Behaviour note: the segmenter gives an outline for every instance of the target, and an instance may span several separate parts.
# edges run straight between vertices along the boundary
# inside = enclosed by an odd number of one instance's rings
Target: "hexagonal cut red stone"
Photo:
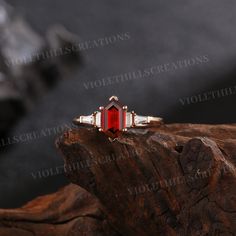
[[[119,130],[120,117],[119,116],[119,110],[114,106],[113,106],[109,108],[107,112],[108,112],[107,117],[108,121],[108,125],[107,129],[111,131],[113,133],[114,133]]]
[[[126,118],[126,110],[122,108],[124,107],[116,100],[114,99],[111,99],[110,103],[105,107],[101,110],[101,127],[104,133],[105,131],[109,136],[113,138],[118,137],[119,133],[125,128]]]

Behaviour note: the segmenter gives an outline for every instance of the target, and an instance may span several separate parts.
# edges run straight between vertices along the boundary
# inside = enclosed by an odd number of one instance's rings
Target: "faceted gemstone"
[[[111,97],[110,99],[110,103],[105,107],[103,107],[99,110],[101,110],[101,127],[103,132],[104,132],[109,136],[113,138],[116,138],[125,127],[126,121],[126,109],[118,102],[118,98],[116,97]]]
[[[112,107],[108,109],[107,117],[108,121],[108,127],[107,127],[109,131],[111,131],[114,135],[119,129],[119,110],[114,106],[112,106]]]

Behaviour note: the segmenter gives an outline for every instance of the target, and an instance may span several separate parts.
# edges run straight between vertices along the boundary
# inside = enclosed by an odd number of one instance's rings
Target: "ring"
[[[158,117],[146,116],[142,116],[138,115],[133,111],[128,113],[128,107],[122,105],[119,101],[117,96],[113,96],[109,98],[109,102],[110,101],[108,105],[104,107],[103,106],[99,107],[99,111],[95,111],[93,114],[86,116],[80,116],[73,119],[73,123],[77,125],[85,124],[86,125],[91,125],[98,128],[100,132],[101,131],[105,133],[112,138],[117,138],[121,132],[125,132],[128,128],[149,126],[151,123],[156,124],[161,124],[163,120],[162,118]]]

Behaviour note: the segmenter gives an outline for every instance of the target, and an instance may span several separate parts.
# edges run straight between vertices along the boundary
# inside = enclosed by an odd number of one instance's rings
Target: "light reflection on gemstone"
[[[108,114],[107,112],[108,118],[107,116],[108,124],[108,130],[112,132],[114,135],[118,130],[119,132],[119,113],[118,109],[114,106],[112,106],[112,107],[108,109]]]

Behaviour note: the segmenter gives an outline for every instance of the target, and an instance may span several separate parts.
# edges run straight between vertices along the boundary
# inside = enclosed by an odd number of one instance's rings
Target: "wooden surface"
[[[121,235],[156,235],[216,235],[214,234],[231,235],[236,231],[235,164],[236,156],[236,125],[203,125],[181,124],[172,124],[146,129],[132,129],[113,142],[109,141],[105,135],[92,128],[82,128],[69,131],[57,141],[57,145],[63,154],[67,168],[67,175],[72,182],[82,187],[93,194],[101,201],[112,224]]]
[[[53,194],[37,198],[19,209],[7,210],[0,210],[0,235],[7,236],[13,235],[20,236],[82,235],[95,236],[128,236],[155,236],[160,235],[166,236],[179,235],[183,236],[212,235],[233,235],[236,230],[235,165],[236,155],[236,125],[208,125],[172,124],[146,129],[133,129],[125,133],[114,142],[110,142],[105,135],[94,128],[81,127],[67,131],[57,140],[56,145],[64,157],[66,168],[66,174],[73,183]]]
[[[102,235],[111,236],[119,235],[113,231],[108,223],[99,203],[92,195],[76,185],[71,184],[55,193],[37,198],[26,205],[19,209],[4,210],[0,210],[0,235],[3,236],[88,236],[98,236]]]

